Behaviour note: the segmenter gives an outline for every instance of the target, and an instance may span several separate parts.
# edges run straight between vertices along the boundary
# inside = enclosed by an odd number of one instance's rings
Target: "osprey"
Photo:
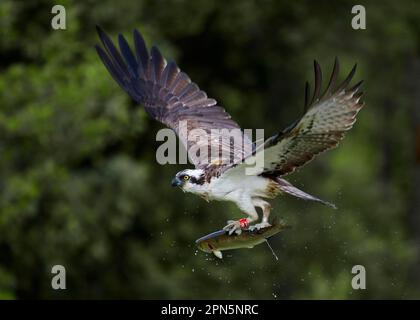
[[[355,122],[357,113],[364,105],[360,100],[362,94],[359,90],[362,81],[351,87],[349,85],[356,71],[356,64],[342,84],[336,85],[336,81],[339,71],[339,63],[336,57],[331,77],[326,89],[321,93],[322,74],[319,64],[314,60],[315,84],[314,92],[311,98],[308,81],[305,88],[305,105],[303,115],[290,126],[259,144],[250,140],[226,111],[210,98],[173,62],[167,63],[155,45],[148,51],[143,38],[137,30],[133,32],[135,51],[132,50],[122,35],[118,36],[119,50],[102,30],[97,26],[98,34],[103,46],[95,45],[99,56],[113,78],[137,103],[142,104],[149,115],[175,131],[187,150],[190,161],[194,164],[195,168],[178,172],[172,181],[172,186],[178,186],[184,191],[199,195],[208,201],[214,200],[233,201],[247,216],[239,220],[229,220],[225,228],[230,234],[234,232],[239,234],[244,228],[262,228],[270,226],[268,222],[271,206],[265,199],[271,199],[284,192],[303,199],[316,201],[335,208],[333,204],[321,200],[298,189],[282,178],[313,159],[317,154],[335,147]],[[245,170],[263,154],[261,169],[251,174]],[[203,146],[209,150],[218,149],[216,161],[201,150]],[[198,129],[198,139],[188,139],[187,133]],[[262,219],[260,223],[249,226],[258,220],[257,207],[262,209]],[[239,144],[232,143],[232,138],[241,141]],[[229,154],[227,158],[220,157],[220,153]],[[216,137],[210,134],[218,128]]]

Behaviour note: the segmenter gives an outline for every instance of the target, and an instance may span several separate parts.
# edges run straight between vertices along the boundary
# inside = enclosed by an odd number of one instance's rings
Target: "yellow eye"
[[[186,181],[190,179],[191,178],[187,175],[184,175],[183,179]]]

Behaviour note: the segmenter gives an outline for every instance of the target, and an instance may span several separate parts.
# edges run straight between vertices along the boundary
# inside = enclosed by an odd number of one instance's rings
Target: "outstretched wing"
[[[114,45],[107,35],[97,26],[97,30],[103,46],[95,45],[96,49],[101,59],[116,82],[137,102],[144,105],[146,111],[150,116],[166,125],[175,131],[186,148],[191,162],[197,167],[206,165],[217,159],[219,163],[235,163],[252,153],[252,141],[243,133],[238,125],[222,107],[218,106],[216,100],[209,98],[185,73],[180,71],[175,62],[167,63],[157,48],[153,46],[149,54],[142,36],[136,29],[133,34],[135,49],[133,53],[123,35],[118,36],[119,51]]]
[[[262,146],[254,151],[254,160],[259,152],[264,152],[263,168],[258,172],[264,175],[282,176],[290,173],[313,159],[317,154],[337,146],[339,142],[344,136],[345,132],[351,129],[356,120],[357,113],[364,105],[360,100],[362,94],[359,90],[362,81],[349,88],[349,84],[355,73],[356,69],[356,64],[346,79],[334,90],[337,76],[339,72],[339,63],[336,58],[331,78],[325,91],[321,96],[321,88],[322,76],[319,64],[314,61],[315,77],[315,90],[312,98],[309,102],[310,95],[309,84],[306,82],[305,107],[303,116],[281,132],[266,140]],[[247,164],[237,166],[237,170],[243,170]]]

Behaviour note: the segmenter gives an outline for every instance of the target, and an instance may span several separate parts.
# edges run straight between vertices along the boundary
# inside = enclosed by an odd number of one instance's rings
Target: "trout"
[[[220,230],[207,235],[197,240],[196,239],[196,244],[199,249],[207,253],[212,253],[217,257],[221,259],[223,256],[221,251],[244,248],[252,248],[257,245],[267,241],[267,239],[285,229],[291,227],[281,222],[276,222],[271,226],[259,229],[253,229],[251,228],[242,230],[242,233],[238,235],[237,234],[229,235],[227,230]]]

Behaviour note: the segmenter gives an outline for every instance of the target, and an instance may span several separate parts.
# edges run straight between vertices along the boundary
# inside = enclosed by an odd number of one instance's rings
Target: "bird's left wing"
[[[339,64],[336,58],[333,70],[327,89],[321,95],[321,84],[322,80],[321,71],[318,63],[314,61],[315,77],[315,89],[311,101],[309,101],[309,86],[306,82],[305,108],[303,116],[281,132],[266,140],[262,146],[254,151],[252,158],[263,152],[263,166],[258,173],[265,175],[282,176],[292,172],[297,168],[302,166],[314,158],[317,154],[337,146],[339,142],[344,136],[345,132],[351,129],[356,120],[356,115],[364,105],[360,100],[362,94],[359,90],[362,81],[349,88],[349,84],[356,71],[356,66],[354,66],[347,78],[338,87],[334,88],[339,69]],[[233,174],[237,171],[243,171],[248,166],[245,162],[236,166],[231,166],[225,169],[227,175]],[[246,162],[258,164],[258,160]]]
[[[252,153],[252,142],[241,130],[238,125],[223,108],[217,105],[215,100],[208,97],[185,73],[180,70],[174,61],[167,63],[157,48],[153,46],[149,54],[142,36],[136,29],[133,34],[135,48],[134,53],[122,35],[118,36],[119,51],[107,35],[98,27],[97,30],[103,46],[95,45],[96,49],[101,59],[114,79],[136,102],[144,105],[145,109],[150,116],[166,125],[175,131],[186,148],[191,162],[197,167],[206,166],[214,160],[227,163],[236,163]]]

